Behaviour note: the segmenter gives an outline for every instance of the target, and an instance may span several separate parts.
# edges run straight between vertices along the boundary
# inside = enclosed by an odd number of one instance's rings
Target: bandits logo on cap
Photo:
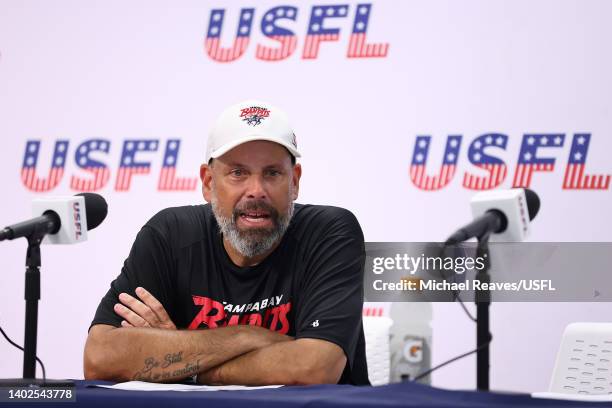
[[[240,117],[243,118],[242,120],[247,122],[248,126],[249,125],[255,126],[261,124],[263,119],[269,116],[270,112],[268,109],[262,107],[252,106],[254,107],[245,108],[241,109]]]

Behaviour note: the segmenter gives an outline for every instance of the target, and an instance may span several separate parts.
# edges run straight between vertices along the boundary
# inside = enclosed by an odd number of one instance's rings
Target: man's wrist
[[[195,376],[194,381],[199,384],[210,385],[223,385],[222,379],[221,372],[222,367],[225,363],[219,366],[211,368],[211,369],[201,372]]]
[[[225,364],[222,364],[213,368],[211,371],[211,383],[215,385],[222,385],[224,384],[222,380],[223,376],[222,375],[223,368]]]

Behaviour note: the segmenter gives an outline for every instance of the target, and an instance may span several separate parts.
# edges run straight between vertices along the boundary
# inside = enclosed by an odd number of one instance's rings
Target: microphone
[[[538,195],[530,189],[511,189],[509,190],[497,190],[478,193],[471,200],[472,213],[475,218],[471,223],[458,230],[447,239],[446,245],[453,245],[467,240],[474,237],[479,238],[491,233],[491,240],[501,242],[523,241],[529,234],[530,221],[534,219],[540,209],[540,201]]]
[[[34,218],[6,227],[0,231],[0,241],[7,239],[11,240],[21,237],[30,237],[34,235],[44,236],[43,244],[73,244],[87,240],[87,231],[96,228],[106,217],[108,210],[107,203],[101,195],[93,193],[81,193],[74,196],[43,198],[33,200],[32,205]]]

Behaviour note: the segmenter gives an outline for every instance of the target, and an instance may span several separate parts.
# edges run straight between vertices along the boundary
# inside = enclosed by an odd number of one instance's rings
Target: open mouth
[[[241,212],[239,215],[242,220],[252,224],[259,224],[268,222],[270,219],[270,213],[266,211],[260,210],[248,210],[250,211]]]

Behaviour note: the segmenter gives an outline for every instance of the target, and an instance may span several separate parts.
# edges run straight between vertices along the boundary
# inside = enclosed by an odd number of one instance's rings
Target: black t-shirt
[[[135,296],[135,288],[141,286],[147,289],[162,303],[172,320],[179,329],[205,329],[237,324],[259,325],[297,338],[315,338],[329,341],[341,347],[347,358],[347,364],[339,382],[360,385],[369,383],[368,379],[362,323],[364,250],[364,239],[359,223],[350,211],[337,207],[296,204],[293,218],[279,246],[258,265],[250,267],[237,267],[231,260],[224,249],[221,235],[210,204],[164,209],[153,217],[139,232],[119,276],[112,282],[109,290],[98,307],[92,324],[107,324],[119,327],[122,319],[113,310],[121,291]]]

